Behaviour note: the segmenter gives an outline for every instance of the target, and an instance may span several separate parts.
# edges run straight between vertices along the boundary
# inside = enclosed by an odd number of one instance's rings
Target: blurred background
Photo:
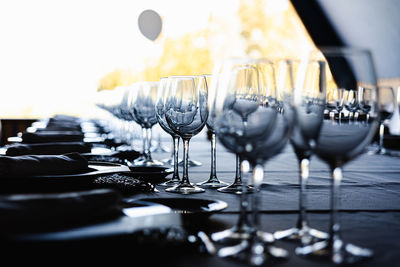
[[[112,90],[119,86],[125,86],[137,81],[158,81],[161,77],[169,75],[208,74],[212,72],[214,62],[227,56],[260,55],[272,57],[296,56],[301,51],[313,48],[313,43],[294,8],[289,0],[185,0],[150,0],[144,1],[122,0],[73,0],[65,1],[43,0],[0,1],[0,119],[33,119],[52,116],[56,114],[90,117],[96,117],[99,111],[94,105],[95,95],[98,90]],[[162,19],[162,31],[154,41],[143,35],[138,26],[138,17],[143,11],[149,9],[156,11]]]

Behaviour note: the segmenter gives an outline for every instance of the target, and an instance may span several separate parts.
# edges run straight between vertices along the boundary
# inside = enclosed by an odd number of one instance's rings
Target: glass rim
[[[356,54],[367,54],[371,55],[372,54],[370,49],[364,47],[346,46],[321,46],[316,49],[325,54],[323,55],[328,54],[331,56],[337,55]]]

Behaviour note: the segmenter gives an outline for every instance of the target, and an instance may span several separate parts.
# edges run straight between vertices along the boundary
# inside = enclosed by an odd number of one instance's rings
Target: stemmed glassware
[[[395,111],[397,107],[395,93],[392,87],[388,86],[381,86],[378,88],[379,92],[379,98],[378,107],[380,115],[379,136],[378,148],[375,153],[383,155],[387,154],[387,150],[384,148],[383,144],[385,125],[390,119]]]
[[[157,95],[155,108],[157,121],[162,129],[166,132],[171,135],[173,143],[173,162],[174,170],[172,178],[168,181],[161,184],[161,185],[168,186],[176,185],[180,183],[179,173],[178,168],[178,163],[179,141],[179,135],[174,132],[169,126],[166,120],[165,113],[165,106],[166,94],[168,90],[168,86],[172,83],[170,83],[171,79],[164,77],[165,78],[160,78]]]
[[[372,57],[369,51],[355,48],[335,47],[327,47],[320,49],[327,61],[333,77],[336,87],[357,90],[361,88],[368,88],[370,93],[365,95],[363,101],[370,106],[367,116],[363,116],[363,123],[355,123],[348,121],[341,121],[339,124],[337,120],[324,119],[318,142],[315,149],[315,154],[321,159],[327,163],[331,170],[332,175],[331,184],[331,213],[329,238],[303,247],[297,247],[295,252],[299,255],[324,255],[330,257],[331,261],[337,264],[346,263],[350,263],[363,258],[373,256],[372,250],[358,247],[352,244],[347,244],[342,240],[340,228],[339,215],[339,210],[340,198],[339,194],[340,184],[343,177],[342,172],[342,167],[346,164],[365,151],[366,146],[370,143],[376,131],[379,124],[378,95],[377,84]]]
[[[146,167],[161,166],[164,164],[158,160],[152,159],[150,147],[151,137],[151,129],[157,122],[156,114],[155,109],[155,105],[158,89],[158,82],[138,82],[131,87],[128,98],[128,104],[133,114],[134,120],[140,125],[142,129],[143,149],[142,156],[137,159],[132,163],[128,165],[135,166]]]
[[[207,97],[208,97],[207,87],[205,86],[205,82],[199,82],[198,79],[205,79],[205,76],[176,76],[171,79],[171,84],[167,86],[167,92],[165,98],[165,104],[164,106],[165,118],[171,130],[182,138],[184,146],[183,148],[184,154],[183,176],[179,184],[166,189],[167,192],[186,194],[205,192],[205,189],[199,187],[191,184],[189,180],[188,169],[188,161],[189,143],[190,139],[201,131],[204,127],[208,117]]]
[[[250,185],[246,184],[243,183],[242,177],[241,162],[240,157],[237,153],[235,156],[236,160],[235,167],[235,177],[233,183],[231,184],[217,189],[218,192],[227,193],[242,194],[245,186],[246,193],[250,193],[253,192],[254,188]]]
[[[309,166],[312,155],[317,143],[323,120],[326,100],[326,87],[325,62],[312,59],[303,61],[285,60],[281,61],[280,77],[284,78],[288,82],[288,86],[293,83],[297,87],[295,99],[297,110],[297,118],[293,133],[290,142],[298,159],[299,169],[299,182],[300,186],[299,199],[299,215],[296,227],[285,230],[281,230],[274,233],[275,239],[286,239],[299,240],[302,245],[307,245],[316,240],[328,238],[328,234],[309,227],[306,210],[306,187],[309,175]]]
[[[275,78],[275,68],[273,63],[266,59],[246,59],[229,60],[225,62],[218,80],[218,85],[210,87],[214,90],[210,95],[210,116],[214,116],[216,133],[222,144],[229,150],[240,155],[242,162],[242,169],[245,177],[249,171],[251,166],[253,170],[251,182],[255,188],[251,200],[251,209],[252,219],[249,231],[241,235],[239,244],[222,248],[219,252],[219,256],[233,256],[242,251],[250,264],[257,265],[264,263],[268,254],[272,257],[287,257],[287,251],[270,245],[275,241],[271,234],[261,231],[259,214],[260,194],[260,188],[263,180],[264,170],[263,166],[267,160],[280,153],[287,143],[291,134],[295,119],[295,111],[292,99],[292,92],[289,88],[285,88],[281,91],[277,90]]]
[[[198,183],[197,184],[197,185],[202,187],[203,188],[218,188],[223,187],[228,185],[224,182],[220,181],[217,177],[216,172],[216,134],[214,128],[214,123],[213,118],[209,116],[207,120],[206,125],[209,130],[211,133],[211,167],[210,176],[208,180]],[[203,75],[204,79],[199,79],[199,86],[208,88],[211,83],[212,75]],[[201,83],[205,83],[206,84],[201,84]]]
[[[348,116],[349,116],[349,120],[357,120],[358,118],[358,111],[359,107],[358,98],[358,94],[357,90],[345,90],[344,95],[344,106],[349,113]]]

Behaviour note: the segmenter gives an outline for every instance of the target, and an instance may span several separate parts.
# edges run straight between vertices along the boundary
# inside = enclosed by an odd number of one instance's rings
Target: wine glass
[[[336,87],[357,90],[361,88],[368,88],[369,93],[364,95],[363,101],[370,104],[368,116],[363,117],[362,123],[353,123],[349,121],[343,121],[339,123],[334,120],[324,120],[316,147],[315,154],[322,160],[327,163],[330,168],[332,177],[331,182],[331,213],[329,238],[303,247],[297,247],[295,252],[299,255],[317,255],[330,257],[331,261],[337,264],[350,263],[360,259],[371,257],[373,254],[371,250],[358,247],[352,244],[343,242],[340,231],[339,212],[340,199],[339,192],[341,180],[343,179],[342,168],[345,164],[349,162],[365,151],[366,146],[370,143],[374,135],[379,124],[378,95],[377,85],[374,67],[371,54],[368,50],[348,47],[325,47],[320,49],[327,61],[333,77]]]
[[[279,256],[272,251],[280,249],[279,255],[283,257],[287,257],[287,251],[271,246],[274,241],[272,234],[261,231],[259,214],[258,210],[260,201],[260,189],[264,174],[264,166],[265,162],[280,153],[288,142],[295,120],[295,112],[292,100],[292,91],[285,89],[277,90],[275,78],[275,68],[274,63],[266,59],[238,59],[225,62],[218,80],[215,92],[210,93],[210,116],[214,116],[216,133],[222,144],[229,150],[240,155],[243,160],[242,169],[245,176],[252,166],[251,182],[255,188],[251,198],[251,209],[252,219],[249,231],[242,239],[238,245],[225,247],[219,250],[219,256],[233,256],[239,252],[243,252],[250,264],[259,265],[265,262],[267,253],[272,257]]]
[[[206,190],[190,183],[188,173],[188,161],[189,143],[190,139],[201,131],[204,127],[208,117],[207,97],[208,97],[207,87],[205,86],[205,82],[199,82],[198,79],[205,79],[205,76],[176,76],[171,79],[171,84],[166,88],[168,88],[165,99],[164,111],[166,120],[170,128],[175,133],[181,137],[183,141],[184,147],[183,146],[184,154],[183,177],[179,184],[166,189],[167,192],[186,194],[206,192],[204,191]]]
[[[309,227],[306,210],[306,200],[307,194],[306,187],[309,176],[309,166],[312,155],[317,143],[323,120],[326,100],[326,90],[325,61],[313,60],[302,60],[304,61],[285,60],[281,61],[281,77],[285,77],[289,85],[294,84],[297,86],[296,95],[297,118],[293,133],[290,139],[291,144],[297,157],[299,168],[299,182],[300,186],[299,199],[299,214],[296,226],[286,230],[275,231],[274,236],[277,239],[286,239],[299,240],[302,245],[307,245],[316,240],[328,238],[328,234]],[[293,78],[297,75],[296,82]]]
[[[218,188],[222,187],[227,186],[227,183],[221,181],[217,178],[216,171],[216,136],[214,128],[214,122],[210,116],[209,116],[206,122],[206,125],[208,129],[211,133],[211,165],[210,178],[205,181],[198,183],[197,184],[197,185],[202,187],[203,188]],[[198,86],[208,87],[211,83],[212,77],[212,75],[203,75],[204,79],[199,79],[199,84]],[[200,84],[203,83],[205,84]]]
[[[358,111],[359,107],[358,98],[358,94],[357,90],[345,90],[344,95],[344,105],[347,111],[348,109],[349,113],[349,119],[352,120],[357,120],[358,118]]]
[[[133,85],[130,89],[128,100],[128,104],[131,109],[135,122],[139,124],[142,128],[143,150],[142,156],[127,165],[133,166],[150,167],[158,166],[162,166],[164,164],[158,160],[152,159],[150,147],[151,137],[151,129],[157,122],[155,107],[156,100],[158,89],[158,82],[153,82],[148,81],[144,82],[139,82]]]
[[[379,89],[379,96],[378,107],[380,115],[379,136],[379,140],[378,147],[375,153],[378,154],[383,155],[387,154],[387,150],[384,148],[383,143],[385,126],[389,121],[394,113],[397,106],[396,101],[395,93],[392,87],[388,86],[379,86],[378,91]]]
[[[156,112],[156,117],[159,124],[162,129],[166,132],[171,135],[173,143],[173,162],[174,170],[172,178],[168,181],[161,184],[161,185],[166,186],[176,185],[180,183],[178,168],[178,162],[179,140],[179,135],[174,132],[169,126],[166,120],[165,115],[165,105],[166,95],[168,88],[168,86],[172,83],[169,81],[173,78],[164,77],[160,78],[157,95],[155,108]]]

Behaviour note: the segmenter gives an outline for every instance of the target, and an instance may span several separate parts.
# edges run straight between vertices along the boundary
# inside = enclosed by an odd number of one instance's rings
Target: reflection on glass
[[[158,89],[155,108],[157,121],[162,129],[166,132],[171,135],[173,143],[173,161],[172,161],[174,168],[173,177],[167,182],[160,184],[166,186],[176,185],[180,183],[179,173],[178,168],[178,163],[179,141],[179,135],[172,131],[167,122],[165,116],[165,104],[166,96],[170,83],[168,78],[165,77],[160,79]]]
[[[163,165],[162,162],[152,159],[150,147],[151,137],[151,130],[153,126],[157,123],[155,108],[155,104],[157,95],[158,87],[158,82],[140,82],[133,85],[130,92],[129,99],[129,105],[133,113],[133,117],[136,122],[142,127],[143,149],[142,156],[135,160],[132,165],[135,166],[144,166],[148,167],[155,166],[159,166]]]
[[[371,58],[371,54],[367,51],[353,48],[333,47],[325,48],[321,50],[325,57],[338,87],[354,90],[362,90],[359,88],[368,88],[368,90],[364,90],[364,98],[360,100],[360,106],[363,106],[363,116],[359,116],[358,120],[355,124],[352,120],[341,120],[341,118],[328,119],[324,119],[315,152],[318,157],[327,163],[331,170],[332,175],[331,184],[331,213],[329,237],[327,240],[320,241],[307,246],[296,248],[296,253],[303,256],[310,255],[328,256],[331,261],[337,264],[347,263],[351,263],[359,259],[371,257],[373,254],[371,250],[359,247],[349,243],[345,243],[341,236],[341,230],[339,219],[339,208],[340,200],[339,191],[342,178],[343,180],[342,168],[345,164],[351,161],[365,151],[366,146],[370,143],[376,131],[379,124],[378,97],[378,93],[374,68]],[[342,99],[336,99],[338,103]]]
[[[178,185],[165,189],[169,192],[184,194],[199,193],[206,191],[204,189],[191,184],[189,180],[188,169],[188,163],[189,143],[190,139],[201,131],[204,127],[208,117],[207,98],[207,87],[203,86],[206,83],[199,83],[198,79],[206,79],[202,76],[176,76],[171,78],[171,84],[166,88],[168,88],[165,99],[165,117],[169,127],[178,135],[182,138],[184,146],[184,155],[183,176],[181,181]]]
[[[227,185],[226,183],[221,181],[217,178],[216,171],[216,134],[214,128],[214,123],[213,119],[210,115],[207,120],[206,125],[208,129],[211,133],[211,167],[210,176],[208,180],[198,183],[197,185],[202,187],[205,188],[218,188],[223,187]],[[204,86],[208,88],[211,83],[212,75],[203,75],[205,79],[199,79],[199,85],[197,86]],[[205,83],[204,85],[200,83]]]
[[[300,241],[302,245],[308,245],[315,241],[328,238],[328,234],[309,227],[306,210],[307,193],[306,187],[309,176],[309,166],[312,155],[317,143],[324,116],[325,102],[326,102],[325,63],[322,61],[307,60],[303,61],[283,60],[281,63],[281,73],[284,72],[289,84],[296,84],[297,88],[296,95],[296,110],[297,118],[293,133],[290,139],[291,144],[297,157],[299,166],[299,182],[300,186],[299,199],[299,215],[296,227],[285,230],[281,230],[274,233],[275,239],[292,239]],[[297,81],[295,81],[295,76],[297,76]]]

